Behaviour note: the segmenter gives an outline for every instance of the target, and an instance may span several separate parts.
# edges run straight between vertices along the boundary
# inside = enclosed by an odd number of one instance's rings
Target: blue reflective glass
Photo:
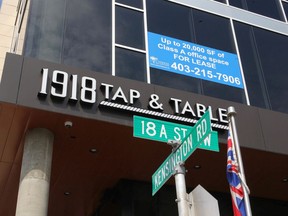
[[[246,0],[247,2],[248,10],[253,12],[279,20],[283,20],[282,13],[280,9],[280,1],[278,0]]]
[[[288,19],[288,3],[286,2],[282,2],[284,10],[286,17],[287,21]]]
[[[193,20],[194,22],[196,43],[204,45],[213,48],[231,53],[236,53],[235,47],[229,20],[225,18],[214,15],[197,10],[193,10]],[[202,81],[203,94],[209,96],[220,98],[228,100],[242,103],[246,103],[244,92],[244,90],[226,85],[208,81]]]
[[[288,93],[288,88],[287,81],[288,83],[287,62],[287,57],[288,53],[287,49],[288,45],[288,37],[286,36],[275,33],[254,27],[255,36],[257,44],[257,48],[259,52],[259,56],[261,61],[261,65],[263,69],[263,76],[264,76],[271,105],[272,110],[283,112],[288,112],[288,99],[287,101]]]
[[[246,4],[242,2],[245,2],[242,0],[229,0],[229,5],[234,6],[240,8],[245,8],[245,6],[242,6]]]
[[[111,28],[112,24],[111,17],[111,1],[101,0],[97,1],[91,0],[51,0],[47,1],[43,0],[31,1],[29,18],[24,48],[24,55],[54,62],[61,63],[105,73],[111,73],[111,49],[112,45]]]
[[[117,6],[116,5],[115,16],[115,33],[116,43],[123,45],[129,46],[135,48],[141,49],[145,50],[144,28],[144,20],[143,13],[125,8]]]
[[[271,107],[269,99],[265,81],[263,75],[263,70],[261,65],[261,61],[258,50],[256,46],[256,41],[254,31],[252,27],[248,25],[238,22],[234,22],[234,25],[236,33],[241,60],[245,78],[246,84],[251,105],[264,108],[270,109]]]
[[[99,1],[89,0],[84,0],[80,1],[76,0],[69,0],[68,2],[66,14],[65,31],[64,35],[62,60],[64,64],[87,68],[94,71],[107,73],[111,73],[111,33],[111,2],[103,0]]]
[[[147,81],[146,74],[146,58],[145,54],[124,49],[120,48],[116,48],[116,57],[115,62],[116,72],[116,76],[118,76],[135,80],[137,80],[145,82]]]
[[[252,12],[255,13],[272,18],[283,21],[284,20],[283,17],[280,5],[281,4],[280,1],[276,0],[229,0],[229,4],[233,6],[241,8]]]
[[[193,36],[192,27],[193,23],[191,21],[191,12],[190,8],[166,1],[160,0],[147,0],[147,13],[148,31],[168,36],[182,40],[187,41],[193,41]]]
[[[271,109],[273,110],[287,113],[288,107],[288,103],[287,99],[288,93],[288,85],[287,87],[288,76],[286,63],[287,55],[288,40],[287,36],[282,35],[258,28],[249,26],[241,23],[235,22],[235,28],[237,35],[239,48],[241,56],[244,73],[251,105]]]

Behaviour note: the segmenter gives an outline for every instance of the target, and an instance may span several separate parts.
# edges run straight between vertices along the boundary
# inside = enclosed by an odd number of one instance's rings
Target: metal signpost
[[[192,129],[190,133],[186,135],[186,136],[178,147],[178,148],[174,149],[173,151],[160,166],[152,176],[152,195],[154,195],[165,183],[170,177],[174,174],[175,168],[179,163],[184,163],[187,159],[204,140],[211,132],[211,122],[209,112],[206,112],[202,117],[195,125]]]
[[[160,166],[152,176],[152,195],[155,195],[157,191],[161,188],[170,177],[174,174],[175,178],[176,191],[179,216],[189,216],[189,207],[188,196],[186,192],[185,171],[184,163],[193,152],[198,148],[215,151],[219,151],[218,142],[218,132],[212,131],[211,124],[211,117],[210,110],[207,110],[204,114],[193,127],[152,119],[145,118],[137,116],[134,116],[134,136],[137,137],[153,140],[164,142],[174,142],[173,151]]]
[[[205,144],[205,141],[210,137],[214,137],[211,141],[211,146],[217,147],[217,148],[219,152],[218,139],[218,133],[214,131],[211,131],[208,135],[204,140],[204,141],[197,145],[198,144],[194,145],[192,143],[192,136],[194,135],[190,134],[187,138],[187,141],[183,141],[182,145],[177,148],[169,155],[152,176],[152,195],[154,195],[165,183],[175,172],[175,169],[176,165],[180,163],[185,161],[195,150],[195,149],[200,147],[200,145],[202,149],[210,150],[209,146]],[[211,151],[215,151],[215,148],[211,150]]]

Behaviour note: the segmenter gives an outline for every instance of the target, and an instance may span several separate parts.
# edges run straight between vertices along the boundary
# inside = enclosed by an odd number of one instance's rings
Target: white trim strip
[[[224,17],[254,26],[288,36],[288,27],[287,23],[274,19],[248,11],[228,5],[223,4],[216,1],[206,0],[166,0],[172,2],[200,10]]]
[[[288,22],[285,10],[283,5],[284,3],[288,3],[288,2],[283,0],[279,0],[280,7],[283,14],[283,16],[285,20],[286,24]]]
[[[99,105],[101,107],[109,107],[111,108],[123,110],[135,113],[137,113],[151,116],[155,116],[168,119],[175,120],[183,122],[195,124],[198,121],[195,119],[189,118],[181,116],[177,116],[172,114],[162,113],[164,112],[159,112],[151,110],[143,109],[144,108],[133,107],[126,105],[116,103],[107,101],[101,101]],[[230,126],[216,123],[211,123],[211,126],[214,128],[222,129],[224,130],[228,130]]]
[[[112,76],[115,76],[115,30],[116,32],[115,25],[115,9],[116,5],[115,4],[115,0],[112,0]]]
[[[242,65],[242,62],[239,49],[238,44],[238,43],[235,31],[234,24],[232,19],[230,19],[230,23],[232,31],[233,39],[235,46],[237,54],[239,60],[239,64],[242,78],[244,90],[247,106],[248,104],[250,107],[250,101],[248,91],[247,89],[245,77]]]
[[[115,5],[125,8],[133,10],[138,11],[143,13],[144,11],[145,10],[134,7],[119,3],[115,2]]]
[[[143,7],[144,11],[143,15],[144,25],[145,44],[146,56],[146,74],[147,80],[146,80],[149,85],[151,83],[150,72],[149,57],[148,40],[148,32],[147,17],[147,13],[146,0],[143,0]]]
[[[133,51],[143,53],[145,54],[147,52],[144,50],[135,48],[128,46],[115,43],[115,46],[121,48]]]

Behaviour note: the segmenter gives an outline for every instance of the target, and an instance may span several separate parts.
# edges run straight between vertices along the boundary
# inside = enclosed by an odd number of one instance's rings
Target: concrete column
[[[54,135],[49,130],[41,128],[37,128],[28,131],[25,138],[24,148],[21,171],[16,212],[16,216],[46,216],[48,210],[49,190],[51,167],[52,157],[53,143]]]

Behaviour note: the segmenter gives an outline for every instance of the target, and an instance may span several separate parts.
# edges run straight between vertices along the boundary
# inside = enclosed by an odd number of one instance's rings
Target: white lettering
[[[199,141],[202,137],[207,131],[207,124],[206,119],[205,119],[201,121],[201,124],[197,125],[196,129],[197,133],[197,142],[199,142]]]
[[[204,142],[204,146],[209,146],[210,148],[211,142],[211,133],[205,138],[203,144]]]
[[[227,110],[222,108],[218,108],[217,111],[218,111],[219,121],[223,123],[228,123],[227,116]]]
[[[196,103],[197,116],[198,118],[202,117],[202,116],[205,112],[206,111],[206,107],[202,104]]]
[[[167,140],[167,135],[165,125],[162,125],[161,128],[160,133],[160,137],[161,139],[163,135]]]
[[[182,100],[174,98],[170,98],[170,103],[171,101],[174,102],[175,112],[177,115],[179,112],[179,105],[182,101]]]
[[[122,100],[126,103],[128,103],[128,102],[127,98],[126,98],[124,93],[121,87],[119,87],[114,95],[112,99],[114,101],[118,99],[119,98],[124,99]]]
[[[100,89],[103,85],[104,87],[104,96],[107,101],[109,98],[109,94],[112,89],[114,86],[110,84],[102,83],[101,84]]]
[[[181,113],[182,114],[186,114],[186,112],[188,112],[192,114],[192,116],[196,117],[195,116],[195,114],[193,110],[188,101],[187,100]]]
[[[130,104],[134,104],[136,102],[134,101],[140,98],[140,92],[136,90],[132,89],[130,89],[130,102],[129,100]]]
[[[210,109],[210,115],[211,121],[218,121],[218,119],[214,117],[213,116],[212,107],[210,106],[208,106],[208,109]]]
[[[186,135],[187,129],[183,128],[176,127],[174,128],[174,132],[176,135],[172,138],[175,140],[180,140],[184,138],[185,136],[186,138]]]

